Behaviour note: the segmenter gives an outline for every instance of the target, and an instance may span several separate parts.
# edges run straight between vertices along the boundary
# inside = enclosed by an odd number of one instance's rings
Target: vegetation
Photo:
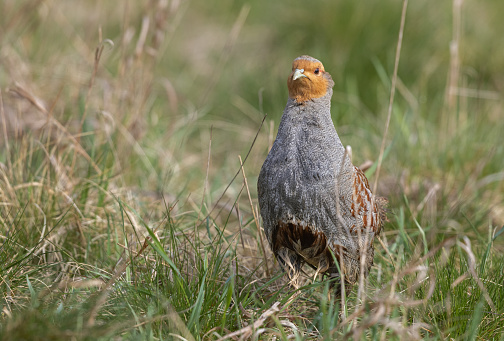
[[[395,0],[371,1],[219,1],[60,1],[3,0],[0,7],[0,340],[128,340],[261,339],[450,340],[504,340],[504,146],[503,77],[503,1],[410,2],[407,7],[400,59],[395,58],[403,3]],[[390,201],[389,221],[376,245],[375,264],[368,278],[339,301],[333,297],[328,280],[307,277],[305,286],[296,291],[288,284],[260,233],[256,189],[257,176],[271,144],[287,98],[286,81],[292,60],[303,53],[319,58],[334,78],[333,118],[343,143],[352,146],[354,163],[375,162],[366,175]],[[392,81],[397,85],[388,130],[385,134]],[[380,172],[376,170],[383,138],[386,143]],[[397,78],[393,79],[395,61],[399,61]]]

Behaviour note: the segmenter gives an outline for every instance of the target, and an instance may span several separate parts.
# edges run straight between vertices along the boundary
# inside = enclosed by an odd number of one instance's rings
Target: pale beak
[[[293,78],[291,79],[296,80],[300,78],[306,77],[308,76],[304,75],[304,69],[297,69],[294,71]]]

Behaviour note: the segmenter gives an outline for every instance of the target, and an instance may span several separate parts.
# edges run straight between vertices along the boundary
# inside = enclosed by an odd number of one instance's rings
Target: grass
[[[253,2],[158,1],[121,3],[5,0],[0,5],[0,137],[0,340],[272,339],[439,340],[504,340],[504,233],[504,180],[503,112],[501,63],[504,45],[498,35],[504,28],[500,17],[504,2],[409,2],[406,14],[403,40],[377,192],[389,198],[391,212],[380,241],[376,241],[375,266],[362,286],[346,293],[346,300],[333,300],[328,281],[310,280],[298,291],[289,286],[260,234],[255,183],[273,138],[287,97],[285,82],[293,58],[306,52],[322,60],[335,79],[332,116],[344,145],[352,145],[354,164],[378,160],[387,120],[401,10],[400,1],[362,2]],[[376,179],[376,166],[367,171],[372,184]]]

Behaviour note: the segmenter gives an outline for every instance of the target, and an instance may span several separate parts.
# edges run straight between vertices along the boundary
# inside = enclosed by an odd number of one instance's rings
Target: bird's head
[[[318,60],[312,57],[304,55],[297,58],[293,61],[292,70],[287,82],[289,93],[289,97],[296,100],[297,103],[303,103],[307,101],[325,96],[329,90],[333,87],[334,83],[329,73],[326,72],[322,63]]]

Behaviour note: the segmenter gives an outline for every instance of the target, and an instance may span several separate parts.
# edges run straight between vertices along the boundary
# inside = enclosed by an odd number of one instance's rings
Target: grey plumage
[[[303,263],[307,263],[321,272],[325,272],[333,276],[338,276],[339,272],[329,250],[334,253],[345,276],[345,281],[350,284],[356,283],[360,272],[360,252],[365,249],[365,274],[373,263],[373,241],[375,233],[379,233],[383,220],[381,201],[375,202],[365,178],[365,186],[359,187],[363,174],[351,162],[342,144],[331,119],[330,106],[333,82],[328,73],[323,73],[328,85],[325,96],[311,99],[304,103],[299,103],[293,98],[289,98],[282,117],[276,139],[262,167],[258,180],[259,204],[266,237],[279,261],[292,278],[297,275]],[[371,200],[360,200],[365,197]]]

